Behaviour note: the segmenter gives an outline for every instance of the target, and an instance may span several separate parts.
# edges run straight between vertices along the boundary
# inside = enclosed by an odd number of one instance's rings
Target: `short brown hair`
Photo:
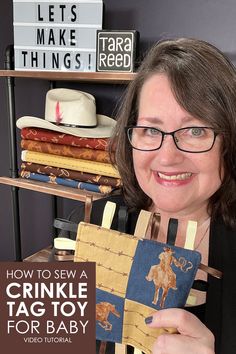
[[[167,75],[170,81],[172,89],[178,103],[188,112],[213,127],[215,131],[222,134],[221,165],[224,169],[224,175],[221,186],[217,192],[210,198],[208,207],[213,219],[217,215],[221,215],[228,226],[236,227],[236,221],[236,72],[234,66],[222,52],[212,45],[204,41],[195,39],[179,38],[181,39],[160,41],[152,47],[142,63],[134,80],[129,84],[125,97],[118,113],[117,124],[112,143],[116,145],[116,150],[114,162],[120,173],[123,183],[124,196],[129,206],[137,208],[148,209],[152,202],[139,186],[134,171],[132,157],[132,150],[125,133],[125,126],[136,124],[138,113],[140,91],[148,78],[157,73],[163,73]]]

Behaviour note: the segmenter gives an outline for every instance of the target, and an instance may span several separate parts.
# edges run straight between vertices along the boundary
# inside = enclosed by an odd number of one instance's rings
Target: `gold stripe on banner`
[[[196,237],[197,227],[197,222],[195,221],[188,221],[187,229],[186,234],[186,238],[184,248],[187,249],[192,250],[194,249],[195,235]]]
[[[123,344],[119,343],[115,343],[115,354],[127,354],[127,346]]]
[[[115,203],[108,201],[105,206],[104,209],[103,213],[102,222],[101,226],[105,228],[110,229],[112,223],[116,208],[116,203]]]
[[[139,214],[139,216],[136,225],[134,233],[134,235],[138,237],[139,238],[145,238],[145,237],[149,224],[152,214],[151,212],[145,210],[141,210]]]
[[[197,222],[195,221],[188,221],[187,229],[186,234],[186,238],[184,248],[186,249],[193,250],[194,248],[195,239],[197,230]],[[191,290],[186,301],[186,305],[194,306],[196,303],[196,296],[191,293]]]

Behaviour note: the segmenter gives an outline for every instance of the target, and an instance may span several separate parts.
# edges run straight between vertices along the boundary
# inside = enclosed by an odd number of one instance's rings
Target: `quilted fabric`
[[[130,344],[146,353],[150,354],[154,342],[158,335],[164,332],[174,333],[176,329],[149,329],[143,320],[157,310],[164,308],[184,306],[201,260],[201,255],[197,252],[146,239],[142,239],[116,231],[81,222],[78,228],[74,261],[78,262],[91,261],[96,262],[96,335],[97,339],[119,343]]]

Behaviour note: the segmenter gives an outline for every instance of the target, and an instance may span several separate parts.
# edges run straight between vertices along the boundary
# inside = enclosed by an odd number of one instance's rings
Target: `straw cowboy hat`
[[[81,91],[62,88],[48,90],[46,97],[45,110],[45,119],[28,116],[24,116],[18,119],[16,123],[17,127],[21,129],[27,127],[34,127],[52,130],[58,132],[69,134],[80,137],[97,138],[105,138],[111,136],[116,123],[114,119],[103,115],[96,114],[96,109],[95,98],[89,94]]]

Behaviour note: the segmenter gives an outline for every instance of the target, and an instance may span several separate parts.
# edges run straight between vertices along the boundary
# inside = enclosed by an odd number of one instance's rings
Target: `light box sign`
[[[15,70],[34,70],[57,71],[76,71],[81,72],[96,71],[96,50],[97,30],[102,30],[103,8],[103,0],[75,0],[53,1],[44,0],[38,1],[30,0],[13,0],[14,26],[14,44]]]
[[[97,30],[97,71],[133,72],[135,67],[135,61],[137,54],[137,44],[139,37],[137,31],[115,31]]]

